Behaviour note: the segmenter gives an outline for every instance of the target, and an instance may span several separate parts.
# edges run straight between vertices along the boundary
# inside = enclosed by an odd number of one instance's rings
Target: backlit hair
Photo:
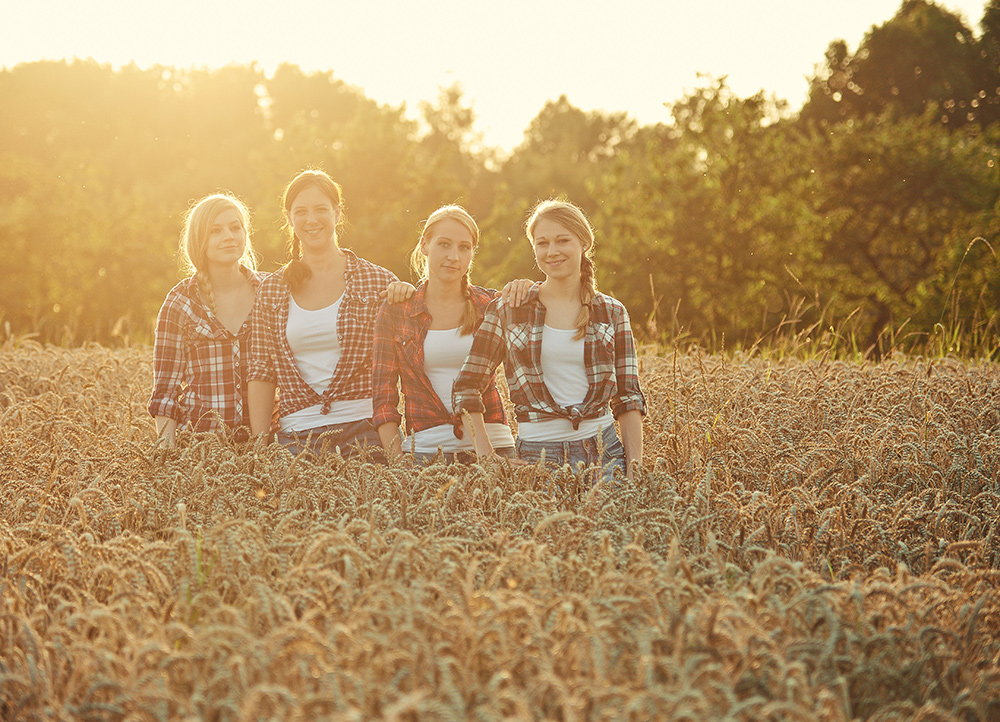
[[[293,290],[311,276],[311,271],[301,260],[301,242],[295,234],[291,221],[291,208],[297,196],[309,187],[317,187],[331,202],[334,211],[338,213],[337,228],[344,223],[343,205],[341,187],[328,174],[321,170],[303,170],[285,186],[282,197],[285,220],[283,229],[287,229],[289,235],[287,247],[290,259],[284,269],[284,277]],[[337,236],[335,232],[333,241],[337,244]]]
[[[453,204],[440,207],[431,214],[425,222],[420,236],[410,255],[410,267],[422,280],[426,280],[428,276],[427,258],[422,251],[423,244],[430,241],[433,235],[433,229],[440,222],[447,219],[455,220],[468,230],[472,237],[473,253],[477,250],[480,237],[480,231],[474,219],[463,207]],[[470,269],[462,278],[462,291],[466,301],[466,305],[462,320],[461,335],[468,335],[475,331],[478,318],[470,293]]]
[[[584,337],[590,318],[590,303],[597,292],[593,255],[595,238],[593,229],[582,210],[574,204],[564,201],[550,199],[538,203],[531,213],[525,226],[527,238],[534,246],[534,229],[538,222],[544,218],[559,224],[578,238],[583,246],[583,255],[581,260],[580,289],[580,298],[583,306],[576,322],[577,333],[574,338],[578,340]]]
[[[245,234],[245,249],[239,261],[246,274],[257,269],[257,260],[252,246],[249,208],[240,200],[229,193],[216,193],[202,198],[189,208],[185,215],[180,245],[183,269],[187,272],[195,276],[201,290],[203,298],[214,312],[215,308],[214,295],[208,273],[207,248],[210,228],[220,214],[228,210],[236,210]]]

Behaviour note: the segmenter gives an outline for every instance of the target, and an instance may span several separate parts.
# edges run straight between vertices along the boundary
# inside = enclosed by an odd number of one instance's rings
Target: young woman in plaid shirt
[[[612,480],[617,469],[631,476],[642,455],[642,419],[646,405],[639,383],[635,350],[627,311],[619,301],[596,291],[593,257],[594,232],[582,211],[571,203],[548,200],[537,205],[525,226],[538,265],[546,279],[533,287],[525,304],[516,309],[498,299],[488,308],[468,358],[454,385],[454,403],[459,412],[468,411],[478,455],[492,454],[489,437],[481,432],[483,413],[482,393],[499,363],[503,363],[518,423],[517,458],[532,462],[543,458],[558,463],[601,465],[603,479]],[[618,420],[622,439],[615,433],[614,419]]]
[[[331,449],[339,446],[344,455],[354,455],[364,445],[382,451],[379,437],[372,425],[371,360],[375,317],[380,305],[379,295],[396,277],[386,269],[366,261],[338,245],[337,229],[344,217],[340,187],[323,171],[303,171],[286,186],[283,202],[290,242],[291,259],[285,267],[267,277],[261,285],[251,324],[252,345],[249,372],[250,425],[254,435],[269,432],[271,413],[269,403],[277,386],[279,392],[280,442],[295,453],[307,448],[317,452],[324,445]]]
[[[418,459],[427,460],[440,450],[449,458],[465,462],[474,459],[472,439],[464,434],[461,418],[452,410],[452,385],[470,350],[473,336],[496,292],[469,284],[469,273],[479,241],[479,229],[471,215],[459,205],[445,205],[431,214],[411,255],[411,267],[422,279],[413,296],[403,303],[384,303],[376,320],[373,369],[374,423],[389,459],[396,459],[405,451],[413,453]],[[484,394],[484,428],[496,453],[512,457],[514,442],[494,377],[489,379]],[[400,442],[397,380],[403,393],[408,438]]]
[[[249,424],[246,396],[246,360],[249,350],[249,318],[262,277],[258,272],[250,239],[249,211],[241,201],[229,194],[214,194],[201,199],[186,214],[181,241],[181,252],[191,276],[178,284],[168,293],[157,317],[154,345],[154,385],[148,408],[155,421],[160,442],[172,447],[178,427],[200,432],[225,430],[246,432]]]

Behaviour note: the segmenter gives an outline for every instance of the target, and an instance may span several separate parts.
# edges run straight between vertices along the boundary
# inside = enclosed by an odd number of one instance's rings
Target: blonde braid
[[[198,270],[195,275],[201,294],[203,301],[205,301],[213,314],[217,313],[215,296],[210,279],[207,273],[202,270]]]
[[[595,275],[595,266],[592,259],[588,254],[590,249],[584,254],[581,260],[580,288],[580,298],[583,305],[577,319],[576,326],[577,332],[574,336],[575,341],[584,338],[590,319],[590,303],[596,295],[597,291]]]
[[[462,321],[461,330],[461,335],[468,335],[475,332],[478,318],[475,305],[473,302],[470,287],[469,275],[468,273],[462,277],[462,292],[465,299],[465,308]]]

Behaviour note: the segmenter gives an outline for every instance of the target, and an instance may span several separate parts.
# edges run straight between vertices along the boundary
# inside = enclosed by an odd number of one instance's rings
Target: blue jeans
[[[373,461],[380,463],[386,463],[380,439],[372,424],[371,419],[363,419],[356,421],[339,424],[332,424],[301,431],[292,432],[278,431],[277,441],[295,456],[306,451],[318,456],[334,452],[339,446],[342,457],[346,459],[360,456],[363,449],[367,451]]]
[[[575,470],[581,462],[587,470],[595,466],[594,473],[588,475],[595,483],[599,481],[614,482],[616,469],[624,476],[626,472],[624,449],[613,424],[609,424],[601,433],[583,440],[562,442],[541,442],[525,441],[519,438],[515,442],[517,458],[533,463],[539,460],[544,449],[546,463],[556,466],[568,464]]]
[[[460,451],[458,452],[441,452],[444,463],[448,464],[453,463],[474,464],[478,461],[478,457],[474,451]],[[420,464],[426,465],[432,462],[436,458],[438,458],[438,453],[430,454],[417,452],[412,455],[413,460]],[[514,458],[514,450],[510,447],[493,449],[498,456],[509,458]]]

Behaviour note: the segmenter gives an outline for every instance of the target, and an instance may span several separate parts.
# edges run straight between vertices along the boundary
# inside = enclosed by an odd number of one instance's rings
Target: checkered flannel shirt
[[[276,271],[265,279],[261,286],[251,322],[251,345],[248,379],[275,383],[279,389],[279,415],[283,417],[314,405],[321,405],[323,413],[327,413],[333,401],[353,400],[372,397],[371,363],[375,318],[382,302],[379,295],[392,281],[399,280],[390,271],[369,262],[344,249],[348,262],[345,274],[346,285],[337,319],[337,332],[340,343],[341,355],[328,388],[320,395],[301,377],[286,335],[289,307],[290,288],[284,278],[283,270]]]
[[[374,416],[373,423],[376,428],[385,422],[401,422],[398,405],[397,379],[404,397],[404,409],[407,433],[411,433],[444,424],[452,424],[456,438],[463,438],[461,416],[449,412],[434,389],[425,371],[424,344],[432,319],[426,305],[426,283],[421,283],[411,298],[404,302],[394,304],[384,303],[377,317],[374,344],[373,383]],[[502,400],[496,385],[495,375],[491,375],[484,394],[486,423],[507,423]],[[485,310],[498,292],[471,285],[470,295],[478,317],[477,325],[482,322]]]
[[[217,431],[225,426],[231,429],[249,425],[246,416],[246,358],[249,352],[250,322],[249,317],[235,335],[229,332],[202,299],[197,280],[193,276],[177,284],[167,295],[157,316],[154,344],[154,381],[148,408],[150,415],[174,419],[180,428],[188,428],[196,432]],[[264,274],[250,272],[249,278],[258,295]]]
[[[624,305],[612,297],[597,293],[590,303],[590,321],[584,336],[584,361],[590,387],[582,404],[566,408],[556,404],[543,380],[541,364],[541,344],[546,310],[538,296],[540,282],[530,288],[528,299],[519,307],[514,309],[498,298],[488,307],[468,357],[454,385],[453,399],[456,411],[482,412],[482,393],[499,363],[504,364],[511,399],[518,422],[568,418],[576,429],[581,420],[596,418],[604,414],[609,403],[615,418],[628,411],[646,412],[645,398],[640,387],[635,349],[628,315]]]

